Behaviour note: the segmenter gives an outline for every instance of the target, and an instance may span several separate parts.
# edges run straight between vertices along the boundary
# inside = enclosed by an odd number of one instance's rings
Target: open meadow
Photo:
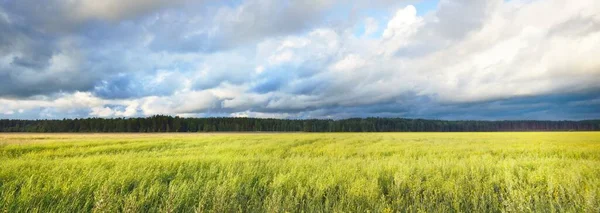
[[[506,212],[600,212],[600,132],[503,132],[499,133],[289,133],[147,134],[0,134],[0,212],[267,212]]]

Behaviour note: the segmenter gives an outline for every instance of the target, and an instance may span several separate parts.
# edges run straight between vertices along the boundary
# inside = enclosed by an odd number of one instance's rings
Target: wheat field
[[[533,132],[519,133],[506,132],[502,133],[288,133],[268,134],[264,133],[174,134],[0,134],[0,212],[509,212],[600,212],[600,132]]]

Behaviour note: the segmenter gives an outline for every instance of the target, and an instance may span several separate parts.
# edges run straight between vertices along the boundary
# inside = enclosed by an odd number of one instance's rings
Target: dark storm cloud
[[[369,105],[353,106],[336,106],[324,107],[317,109],[298,111],[277,111],[280,113],[288,113],[296,115],[302,118],[311,117],[328,117],[338,119],[357,117],[394,117],[440,119],[461,120],[469,119],[476,120],[484,120],[488,119],[499,120],[567,120],[574,119],[578,120],[595,119],[600,117],[600,90],[593,93],[548,95],[516,98],[511,98],[503,100],[482,102],[469,104],[440,104],[427,97],[407,94],[398,99],[402,102],[383,102]],[[264,112],[270,112],[268,109]]]
[[[19,7],[20,3],[13,1],[3,1],[2,4],[4,17],[0,19],[0,57],[5,57],[9,62],[0,68],[0,96],[9,97],[24,97],[63,91],[86,90],[92,88],[93,84],[91,77],[79,72],[80,68],[76,61],[79,54],[77,48],[79,42],[75,39],[62,39],[31,22],[30,18],[23,14],[15,14],[21,10],[8,11],[3,7]]]
[[[478,120],[494,118],[496,120],[501,120],[505,119],[512,120],[526,119],[543,120],[554,120],[575,119],[579,120],[592,119],[600,117],[600,102],[598,102],[600,95],[599,89],[576,93],[563,93],[522,97],[510,98],[505,99],[464,104],[447,104],[441,105],[435,110],[429,113],[432,118],[455,119],[474,119]]]
[[[12,19],[10,15],[7,20],[0,18],[0,57],[4,57],[6,61],[5,65],[0,67],[0,96],[22,97],[40,94],[46,94],[63,90],[67,91],[71,90],[83,90],[91,88],[91,83],[86,76],[82,76],[76,73],[78,68],[72,64],[60,71],[65,72],[54,72],[57,65],[58,66],[66,65],[67,61],[56,56],[65,56],[61,58],[66,60],[68,52],[76,51],[71,49],[74,44],[62,44],[55,38],[37,30],[28,28],[28,23],[23,23],[17,19]],[[54,61],[52,57],[56,57]]]

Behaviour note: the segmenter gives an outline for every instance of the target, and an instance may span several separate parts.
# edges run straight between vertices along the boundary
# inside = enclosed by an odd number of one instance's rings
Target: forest
[[[600,130],[600,120],[564,121],[509,120],[501,121],[464,120],[460,121],[394,118],[355,118],[338,120],[328,119],[273,119],[251,118],[222,117],[208,118],[190,118],[156,115],[151,117],[141,118],[95,118],[48,120],[18,120],[0,119],[0,132],[485,132],[508,131],[596,131]]]

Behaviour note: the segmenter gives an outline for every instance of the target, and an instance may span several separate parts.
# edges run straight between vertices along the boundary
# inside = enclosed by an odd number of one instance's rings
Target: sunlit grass
[[[534,211],[600,212],[600,133],[590,132],[554,133],[331,133],[249,134],[0,134],[0,212],[113,212],[117,211],[162,212],[229,212],[233,211],[256,212],[347,212],[442,211],[494,212],[507,211],[523,212]]]

